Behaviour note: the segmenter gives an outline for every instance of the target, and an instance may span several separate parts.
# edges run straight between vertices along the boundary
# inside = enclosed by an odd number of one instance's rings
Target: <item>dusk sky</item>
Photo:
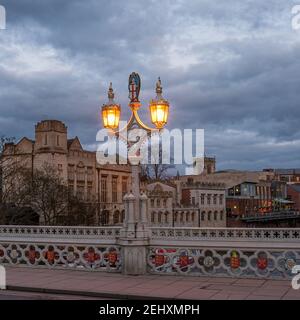
[[[0,0],[7,13],[7,29],[0,32],[0,135],[34,138],[34,124],[43,119],[55,119],[64,121],[69,129],[69,137],[79,136],[84,146],[89,149],[95,149],[97,132],[101,127],[100,108],[107,99],[108,84],[111,80],[116,93],[116,99],[122,106],[122,120],[129,117],[127,82],[129,74],[134,71],[139,73],[142,80],[141,101],[143,105],[142,119],[149,124],[150,120],[148,104],[154,93],[156,78],[161,77],[165,96],[171,104],[168,128],[205,128],[205,154],[217,157],[217,169],[248,169],[253,170],[274,167],[286,168],[300,167],[300,30],[293,30],[291,24],[292,16],[291,9],[298,1],[283,0],[253,1],[179,0],[84,0]]]

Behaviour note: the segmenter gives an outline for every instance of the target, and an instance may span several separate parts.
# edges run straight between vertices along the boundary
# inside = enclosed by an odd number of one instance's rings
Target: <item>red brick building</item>
[[[291,185],[288,185],[287,193],[288,195],[289,200],[293,201],[295,203],[294,205],[294,209],[298,211],[300,211],[300,184],[295,184]]]

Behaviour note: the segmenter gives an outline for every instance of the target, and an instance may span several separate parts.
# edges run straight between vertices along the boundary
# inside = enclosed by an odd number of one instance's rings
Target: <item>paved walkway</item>
[[[300,300],[300,290],[296,290],[292,289],[290,281],[251,279],[242,279],[207,277],[160,276],[156,275],[130,276],[108,273],[65,270],[36,269],[27,268],[7,267],[7,280],[8,290],[52,294],[85,296],[94,297],[122,299],[192,299],[234,299],[238,300],[253,299],[295,299]]]

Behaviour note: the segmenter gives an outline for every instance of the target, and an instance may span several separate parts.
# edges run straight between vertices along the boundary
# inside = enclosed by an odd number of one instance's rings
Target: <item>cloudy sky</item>
[[[123,106],[123,117],[128,118],[127,83],[129,74],[133,71],[139,72],[142,79],[141,99],[144,104],[143,119],[147,122],[149,118],[147,104],[154,94],[154,87],[158,75],[162,78],[165,96],[171,103],[169,128],[204,128],[206,153],[217,157],[218,169],[260,169],[268,167],[300,167],[300,32],[291,28],[292,8],[297,2],[289,0],[248,1],[232,0],[223,1],[211,0],[84,0],[0,0],[7,10],[7,29],[0,32],[0,135],[33,138],[33,124],[42,119],[61,119],[69,126],[69,136],[78,135],[89,150],[94,147],[96,134],[101,126],[99,111],[106,98],[108,83],[112,80],[118,100]]]

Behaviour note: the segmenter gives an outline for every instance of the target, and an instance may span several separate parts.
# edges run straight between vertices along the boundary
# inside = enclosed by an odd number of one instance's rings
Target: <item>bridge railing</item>
[[[63,240],[70,242],[88,242],[91,240],[101,241],[102,240],[106,241],[109,240],[112,242],[116,241],[120,234],[121,227],[85,227],[63,226],[0,226],[0,240],[2,241],[5,239],[23,240],[29,241],[38,239],[42,240],[49,239],[54,242]]]
[[[218,276],[284,279],[292,277],[292,270],[295,265],[300,265],[300,229],[238,228],[175,228],[161,227],[149,228],[149,239],[137,239],[134,232],[129,234],[132,238],[125,239],[122,227],[82,227],[26,226],[0,226],[0,264],[19,266],[117,272],[126,272],[129,264],[142,265],[147,272],[164,275]],[[135,247],[140,254],[134,253]],[[139,244],[134,246],[135,240]]]
[[[116,242],[120,234],[121,227],[68,227],[46,226],[0,226],[0,264],[7,264],[17,266],[56,268],[98,271],[121,272],[122,267],[121,248]]]
[[[284,279],[293,277],[292,270],[295,265],[300,265],[300,229],[285,229],[213,228],[150,228],[150,246],[148,250],[148,272],[158,274],[202,276],[224,276],[244,278],[263,278]]]
[[[300,228],[278,228],[274,229],[264,228],[186,228],[182,227],[178,228],[158,227],[152,227],[150,230],[150,239],[155,240],[179,241],[198,240],[205,241],[209,240],[218,241],[239,241],[256,242],[260,241],[275,242],[300,242]]]

